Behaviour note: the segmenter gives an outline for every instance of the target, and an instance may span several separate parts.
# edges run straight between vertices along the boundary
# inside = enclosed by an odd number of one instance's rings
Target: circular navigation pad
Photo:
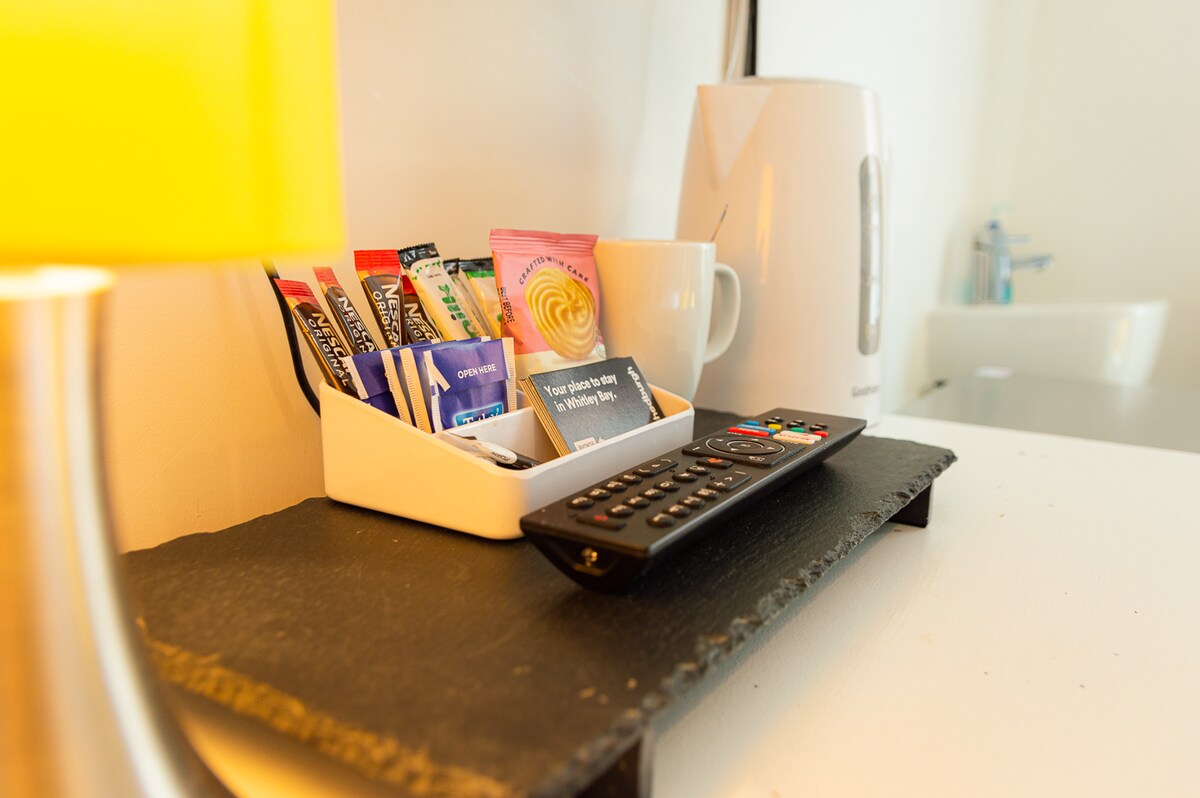
[[[707,447],[715,451],[728,454],[751,455],[768,455],[783,452],[785,447],[776,442],[749,438],[743,438],[715,437],[706,441]]]

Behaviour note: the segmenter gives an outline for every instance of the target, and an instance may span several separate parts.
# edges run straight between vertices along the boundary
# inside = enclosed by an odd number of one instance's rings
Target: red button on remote
[[[771,437],[772,431],[764,429],[765,430],[759,430],[740,427],[729,427],[727,432],[757,437]]]

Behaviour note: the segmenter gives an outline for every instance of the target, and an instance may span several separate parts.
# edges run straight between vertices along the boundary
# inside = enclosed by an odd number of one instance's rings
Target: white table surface
[[[1195,454],[891,415],[870,433],[953,448],[960,459],[934,483],[931,524],[925,529],[887,525],[826,576],[784,619],[767,643],[741,658],[720,683],[685,709],[659,739],[653,794],[658,798],[721,796],[1200,795],[1200,579],[1200,455]]]
[[[886,524],[773,623],[778,627],[745,649],[669,715],[658,734],[652,781],[654,798],[817,796],[1200,795],[1200,776],[1194,762],[1200,739],[1200,454],[891,415],[869,433],[951,447],[960,459],[935,482],[931,523],[926,530]],[[274,734],[191,701],[185,724],[213,768],[242,796],[383,794]]]

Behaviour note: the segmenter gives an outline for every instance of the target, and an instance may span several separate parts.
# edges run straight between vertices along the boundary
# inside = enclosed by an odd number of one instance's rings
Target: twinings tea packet
[[[331,385],[345,393],[359,395],[353,380],[342,360],[350,354],[308,285],[304,282],[275,278],[274,282],[291,309],[319,365],[325,380]]]
[[[388,347],[395,347],[404,343],[401,328],[401,267],[396,250],[354,250],[354,258],[356,271]]]
[[[341,285],[332,268],[326,267],[315,267],[314,272],[320,289],[343,337],[353,354],[376,351],[378,347],[364,322]]]
[[[391,350],[394,357],[396,372],[404,387],[404,391],[410,404],[413,424],[424,432],[435,432],[430,412],[431,396],[430,380],[423,353],[427,350],[477,342],[483,339],[475,338],[464,341],[456,341],[436,343],[422,343],[407,345]]]
[[[484,334],[483,324],[474,314],[471,307],[459,293],[453,281],[446,273],[436,248],[432,243],[410,246],[399,251],[399,257],[405,272],[415,287],[422,306],[433,321],[443,340],[463,340]]]
[[[511,337],[475,342],[456,342],[428,348],[423,353],[430,394],[429,415],[435,432],[503,414],[516,407],[516,386],[513,343]]]
[[[518,379],[534,373],[559,369],[603,359],[605,351],[599,328],[599,296],[594,255],[596,236],[502,229],[492,229],[490,238],[500,305],[503,334],[514,339]]]

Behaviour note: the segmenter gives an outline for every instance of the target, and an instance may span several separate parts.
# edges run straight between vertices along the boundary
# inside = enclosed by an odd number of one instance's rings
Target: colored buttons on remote
[[[747,435],[757,437],[769,437],[771,433],[766,429],[762,428],[744,427],[735,426],[728,428],[728,432],[736,434]]]
[[[806,446],[817,442],[819,439],[812,435],[805,433],[797,433],[789,431],[785,431],[776,434],[773,439],[797,444]]]
[[[729,461],[721,458],[711,457],[707,457],[699,461],[710,468],[723,469],[727,469],[731,467],[732,463]]]

